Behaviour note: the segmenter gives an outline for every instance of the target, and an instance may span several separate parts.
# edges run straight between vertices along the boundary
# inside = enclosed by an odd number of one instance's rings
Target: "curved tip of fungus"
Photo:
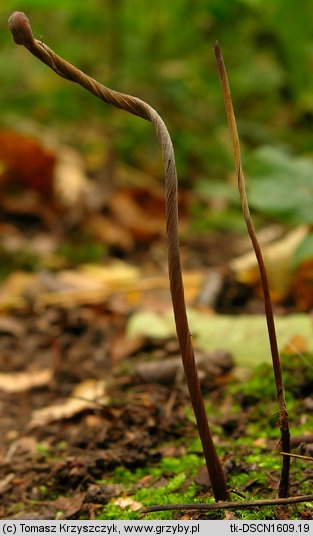
[[[9,17],[8,24],[13,37],[15,43],[23,45],[28,45],[34,42],[34,39],[29,21],[25,14],[22,12],[16,11]]]

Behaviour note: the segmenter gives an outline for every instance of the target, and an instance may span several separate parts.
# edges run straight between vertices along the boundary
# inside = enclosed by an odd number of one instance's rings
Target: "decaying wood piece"
[[[183,369],[181,357],[170,357],[172,358],[160,359],[146,362],[142,362],[135,366],[132,372],[132,376],[135,381],[143,383],[159,383],[167,385],[180,384],[183,378]],[[233,358],[229,352],[222,350],[218,350],[209,353],[196,355],[196,363],[198,371],[198,375],[201,383],[205,386],[212,385],[218,376],[228,373],[234,366]]]

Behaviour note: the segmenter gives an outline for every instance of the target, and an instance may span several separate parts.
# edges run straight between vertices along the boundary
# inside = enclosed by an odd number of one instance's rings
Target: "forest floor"
[[[3,216],[0,225],[2,263],[0,297],[0,519],[222,519],[231,514],[222,510],[208,512],[177,510],[144,514],[143,508],[159,504],[214,502],[185,382],[178,365],[180,355],[174,331],[168,328],[161,314],[171,312],[164,231],[163,193],[155,192],[151,188],[116,189],[104,209],[76,213],[73,207],[68,214],[59,214],[46,191],[47,202],[33,197],[2,194],[0,200]],[[262,332],[266,332],[262,301],[254,289],[239,283],[229,275],[228,263],[240,252],[241,237],[233,232],[189,232],[184,225],[185,205],[182,196],[183,239],[181,243],[187,303],[198,311],[193,339],[197,344],[197,324],[202,322],[204,331],[225,313],[234,320],[240,312],[246,315],[244,334],[234,356],[222,333],[210,349],[196,348],[207,414],[233,500],[267,499],[277,497],[281,461],[273,374],[269,363],[267,342],[252,341],[247,354],[250,317],[259,315]],[[312,357],[305,338],[296,332],[292,341],[299,349],[285,347],[283,361],[286,395],[292,434],[292,452],[300,456],[291,460],[290,496],[312,494],[313,468],[313,388]],[[235,510],[231,515],[239,519],[313,519],[313,502],[281,508],[272,507]],[[296,308],[277,305],[276,312],[286,316]],[[266,363],[256,366],[254,352],[266,356]],[[129,335],[130,324],[137,313],[137,332]],[[228,317],[228,332],[238,330]],[[248,356],[243,367],[239,360],[245,351]]]
[[[0,399],[1,408],[0,487],[1,500],[0,515],[1,519],[219,519],[224,517],[225,511],[206,513],[177,511],[143,514],[141,510],[144,506],[173,503],[212,502],[212,493],[184,380],[173,376],[139,379],[134,372],[140,363],[153,363],[157,371],[169,359],[180,355],[175,337],[160,339],[148,337],[130,342],[123,336],[128,315],[100,304],[66,308],[50,305],[39,311],[27,308],[12,310],[0,318],[1,352]],[[279,437],[272,372],[269,365],[263,365],[248,373],[231,364],[216,366],[202,382],[209,420],[232,494],[232,500],[264,499],[276,497],[281,461],[278,446]],[[285,372],[292,431],[292,452],[313,457],[312,415],[312,370],[300,356],[289,356]],[[313,505],[309,503],[286,508],[283,512],[272,507],[236,510],[234,514],[239,519],[313,519]],[[313,465],[310,460],[294,458],[291,464],[291,482],[290,495],[294,496],[312,493]]]

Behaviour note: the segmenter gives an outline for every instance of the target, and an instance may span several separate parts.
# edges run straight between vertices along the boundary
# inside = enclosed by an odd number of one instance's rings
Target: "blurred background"
[[[7,238],[9,225],[22,218],[25,232],[34,233],[34,218],[64,234],[56,249],[70,261],[101,260],[107,251],[122,257],[131,255],[163,233],[163,173],[161,157],[151,124],[102,103],[78,87],[58,77],[23,48],[14,44],[7,28],[7,19],[14,10],[24,11],[30,19],[35,37],[42,40],[59,54],[107,86],[140,97],[154,107],[166,122],[174,143],[180,187],[182,227],[182,243],[188,239],[192,251],[208,266],[242,251],[231,247],[237,234],[246,233],[238,201],[230,141],[213,50],[214,40],[220,41],[228,71],[241,140],[250,201],[257,228],[270,225],[275,239],[300,227],[300,237],[288,253],[288,270],[294,270],[305,262],[305,289],[301,295],[312,292],[312,270],[313,242],[311,233],[313,198],[312,122],[313,116],[313,53],[312,0],[298,0],[296,8],[293,0],[200,0],[193,2],[186,0],[159,1],[155,4],[141,0],[91,0],[81,3],[71,0],[19,0],[8,0],[0,8],[2,27],[0,42],[2,161],[2,210],[5,214],[5,233]],[[217,242],[223,250],[213,247],[204,261],[203,244]],[[94,191],[85,207],[81,195],[91,184]],[[32,260],[18,254],[23,266],[32,269]],[[152,218],[148,229],[143,225],[145,209]],[[302,303],[301,308],[311,308],[313,297]],[[36,139],[39,147],[27,145],[30,137]],[[190,266],[197,264],[192,253],[188,256]],[[58,204],[63,199],[62,225]],[[28,162],[41,162],[35,171]],[[12,131],[21,137],[11,138]],[[4,243],[5,254],[10,256]]]
[[[146,121],[105,104],[71,82],[61,78],[12,39],[7,23],[12,11],[25,11],[36,38],[107,87],[142,98],[158,111],[168,127],[175,148],[179,185],[180,244],[188,318],[210,425],[226,471],[229,487],[243,499],[276,496],[279,466],[277,408],[262,295],[257,266],[241,213],[230,139],[213,48],[217,39],[222,48],[234,101],[251,212],[264,255],[273,303],[294,447],[302,459],[293,460],[292,495],[312,494],[313,419],[313,339],[312,334],[313,278],[313,0],[18,0],[0,1],[0,436],[1,518],[78,519],[100,515],[104,519],[138,519],[141,505],[206,500],[210,492],[182,372],[169,289],[165,230],[163,162],[153,127]],[[313,519],[310,503],[289,512],[294,518]],[[275,519],[279,511],[265,510],[267,519]]]

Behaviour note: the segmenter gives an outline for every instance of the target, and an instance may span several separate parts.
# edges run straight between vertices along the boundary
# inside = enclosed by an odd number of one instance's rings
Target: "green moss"
[[[74,265],[85,263],[96,263],[102,261],[106,250],[103,244],[93,241],[91,237],[86,236],[82,236],[71,242],[61,244],[56,253],[59,256],[67,261],[69,265]]]
[[[272,371],[270,366],[263,365],[255,371],[251,380],[231,385],[225,396],[232,397],[234,403],[229,409],[229,414],[241,414],[246,415],[242,422],[243,432],[239,438],[233,439],[224,436],[220,426],[216,424],[223,411],[222,402],[216,408],[213,402],[207,404],[210,414],[214,413],[214,421],[212,427],[219,438],[217,449],[224,463],[234,462],[234,466],[227,471],[227,481],[232,493],[232,499],[241,501],[238,495],[243,494],[242,501],[262,499],[274,495],[269,484],[269,474],[278,481],[281,467],[281,457],[275,446],[279,440],[277,407],[274,380],[264,383],[264,377],[271,377]],[[195,483],[194,478],[200,468],[204,466],[204,460],[202,456],[202,446],[194,425],[194,436],[187,439],[183,437],[175,443],[179,446],[181,442],[187,449],[187,453],[179,457],[164,457],[157,463],[131,471],[122,467],[117,468],[111,476],[111,482],[122,485],[123,492],[133,500],[147,506],[158,504],[195,503],[206,501],[215,501],[209,493],[204,495],[204,489]],[[298,434],[313,428],[313,416],[305,415],[305,419],[300,422],[299,415],[303,415],[302,401],[295,396],[297,383],[292,376],[297,376],[300,383],[298,390],[305,384],[309,375],[301,360],[291,360],[285,367],[286,384],[291,386],[291,391],[287,397],[290,416],[292,434]],[[173,519],[178,513],[163,511],[143,516],[140,511],[133,512],[130,508],[122,509],[111,502],[101,513],[101,519]],[[299,492],[304,493],[311,493],[311,480],[304,480],[303,474],[308,465],[305,461],[292,459],[291,464],[291,482],[301,482]],[[236,510],[237,519],[275,519],[276,513],[275,507]],[[209,519],[224,519],[225,514],[224,510],[215,510],[201,515]],[[194,422],[194,415],[189,405],[184,412],[188,419]],[[301,510],[298,506],[292,513],[293,519],[299,519]],[[264,447],[257,446],[256,439],[265,438]],[[272,451],[268,447],[269,443],[273,445]],[[252,402],[246,406],[247,399]],[[296,367],[294,373],[292,367]]]
[[[256,467],[261,469],[264,473],[267,471],[271,470],[275,471],[279,471],[281,466],[281,461],[280,456],[278,452],[265,452],[261,450],[256,448],[253,453],[246,456],[245,461]]]
[[[187,454],[179,458],[169,457],[163,458],[158,466],[139,468],[133,472],[127,469],[120,467],[116,469],[111,479],[116,484],[118,483],[123,485],[124,489],[133,500],[147,506],[158,504],[189,503],[197,502],[197,495],[200,487],[196,485],[192,478],[203,464],[202,458],[192,454]],[[139,519],[141,515],[137,512],[133,512],[130,508],[123,509],[113,504],[113,502],[106,506],[100,515],[99,519]],[[172,519],[173,514],[170,512],[165,512],[155,513],[145,516],[145,519]],[[143,485],[136,489],[141,479],[148,475],[152,477],[149,481],[149,485]]]
[[[188,471],[193,475],[197,468],[204,464],[203,460],[194,454],[187,454],[178,458],[170,457],[166,457],[161,460],[160,465],[161,472],[165,472],[178,473],[182,471]]]
[[[188,452],[202,452],[201,440],[198,436],[193,438],[188,442],[187,448]]]
[[[165,512],[160,512],[150,513],[145,516],[145,520],[172,520],[173,518],[173,513],[170,511],[163,511]]]
[[[48,456],[50,451],[49,447],[45,444],[41,443],[36,443],[36,448],[37,452],[43,456],[43,457],[47,457]]]
[[[236,510],[237,518],[241,520],[246,520],[275,519],[275,507],[264,507],[262,508],[248,509],[240,510]]]
[[[25,248],[14,251],[7,250],[4,246],[0,245],[0,255],[1,259],[0,274],[0,280],[6,278],[11,272],[19,270],[30,272],[32,272],[41,268],[41,261],[38,256],[33,252]]]
[[[64,440],[59,442],[58,442],[56,446],[58,448],[56,449],[64,450],[68,447],[68,443]]]
[[[138,512],[131,510],[131,508],[122,508],[113,504],[108,504],[105,508],[102,513],[97,516],[97,519],[102,520],[133,520],[140,519],[140,516]]]

